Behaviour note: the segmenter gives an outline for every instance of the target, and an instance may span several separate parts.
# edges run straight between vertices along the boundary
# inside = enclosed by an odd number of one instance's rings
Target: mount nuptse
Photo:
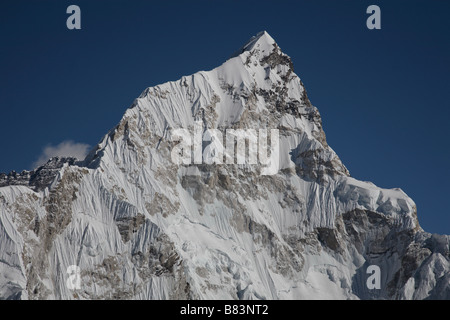
[[[310,102],[290,59],[266,32],[261,32],[218,68],[146,89],[125,113],[119,124],[108,133],[83,161],[54,158],[48,164],[33,171],[0,176],[0,299],[347,299],[450,299],[450,236],[425,233],[419,225],[414,202],[400,189],[385,189],[352,178],[336,154],[327,144],[319,112]],[[184,128],[192,132],[197,121],[202,121],[204,129],[279,130],[279,169],[275,175],[262,175],[260,164],[175,164],[170,156],[178,142],[172,137],[173,129]],[[367,268],[373,264],[381,268],[380,289],[369,289]],[[67,286],[69,266],[79,266],[80,288]]]

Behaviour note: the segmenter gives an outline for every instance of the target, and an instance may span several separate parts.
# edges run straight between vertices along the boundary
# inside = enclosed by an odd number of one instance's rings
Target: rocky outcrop
[[[60,171],[64,164],[70,165],[74,165],[77,163],[77,159],[72,157],[53,157],[47,161],[44,165],[38,167],[37,169],[29,171],[25,170],[19,173],[12,171],[8,174],[0,173],[0,187],[7,186],[16,185],[20,185],[27,186],[33,190],[38,191],[42,191],[51,184]]]

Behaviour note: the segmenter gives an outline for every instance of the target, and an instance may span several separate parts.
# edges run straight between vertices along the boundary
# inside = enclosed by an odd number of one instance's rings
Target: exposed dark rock
[[[18,174],[17,172],[13,171],[7,174],[3,173],[0,173],[0,187],[6,186],[17,185],[21,185],[29,187],[35,191],[39,191],[43,190],[47,187],[52,183],[62,167],[67,163],[69,165],[74,165],[77,163],[77,159],[73,157],[54,157],[49,159],[47,163],[31,171],[25,170]]]

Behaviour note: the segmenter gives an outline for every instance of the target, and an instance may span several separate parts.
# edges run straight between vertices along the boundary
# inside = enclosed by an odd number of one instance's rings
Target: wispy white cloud
[[[90,148],[89,144],[81,143],[77,143],[71,140],[67,140],[62,142],[55,146],[49,145],[43,148],[42,152],[37,159],[32,165],[32,169],[34,169],[41,165],[45,164],[51,157],[60,156],[71,157],[75,157],[80,160],[83,160],[86,156]]]

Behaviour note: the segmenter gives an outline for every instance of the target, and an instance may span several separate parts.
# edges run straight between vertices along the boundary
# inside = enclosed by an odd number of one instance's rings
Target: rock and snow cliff
[[[336,154],[327,144],[319,112],[310,102],[290,59],[265,31],[253,38],[220,67],[146,89],[126,112],[118,125],[110,131],[82,162],[56,158],[37,170],[20,174],[0,175],[0,299],[284,299],[450,299],[450,237],[425,233],[419,225],[414,202],[401,189],[385,189],[352,178]],[[275,175],[263,175],[261,164],[208,164],[204,163],[177,164],[172,161],[172,153],[178,142],[172,136],[173,129],[184,128],[195,137],[195,126],[200,120],[205,129],[279,130],[279,167]],[[369,289],[366,284],[369,265],[379,266],[381,273],[380,289]],[[80,267],[80,288],[67,287],[68,269],[71,264]],[[200,148],[208,148],[206,141]]]

